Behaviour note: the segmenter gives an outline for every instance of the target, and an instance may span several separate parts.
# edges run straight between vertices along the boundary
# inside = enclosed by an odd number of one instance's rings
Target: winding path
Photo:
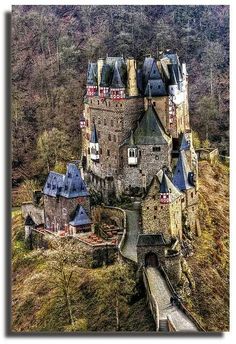
[[[134,210],[124,210],[126,211],[127,219],[127,231],[126,240],[124,245],[122,249],[122,252],[123,256],[135,262],[137,262],[137,243],[139,231],[139,216],[138,211]]]
[[[159,309],[159,315],[161,320],[166,319],[169,315],[175,327],[177,332],[194,332],[198,331],[198,330],[194,323],[176,306],[171,306],[170,301],[171,293],[165,281],[160,272],[157,268],[151,267],[146,268],[146,273],[151,293],[157,302]]]

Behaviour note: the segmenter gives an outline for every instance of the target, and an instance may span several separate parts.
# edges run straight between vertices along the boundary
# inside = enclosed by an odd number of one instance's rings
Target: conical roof
[[[98,143],[98,137],[95,123],[94,122],[94,127],[91,133],[91,137],[90,142],[93,143]]]
[[[86,212],[82,206],[80,206],[78,210],[77,210],[75,215],[72,221],[69,222],[70,225],[75,226],[79,226],[89,224],[93,223],[92,222],[86,213]]]
[[[111,80],[111,68],[108,64],[104,64],[102,68],[101,77],[100,85],[98,86],[103,87],[109,87]]]
[[[177,164],[175,170],[173,178],[173,182],[176,187],[181,191],[189,189],[193,187],[194,186],[189,183],[189,175],[192,173],[188,164],[185,152],[184,150],[181,150],[179,156]]]
[[[110,87],[113,88],[125,88],[125,87],[121,79],[120,73],[118,67],[117,60],[114,67],[114,68],[112,80]]]
[[[169,193],[169,191],[167,183],[166,175],[163,171],[163,174],[160,186],[160,193]]]
[[[97,76],[96,78],[97,72],[97,64],[95,63],[89,63],[88,67],[87,78],[87,85],[90,86],[97,86]]]
[[[134,132],[134,138],[135,142],[137,145],[142,144],[157,144],[161,145],[166,144],[170,142],[170,137],[166,134],[161,122],[155,110],[152,105],[149,105],[147,110],[146,110],[144,114],[139,121],[138,125]]]

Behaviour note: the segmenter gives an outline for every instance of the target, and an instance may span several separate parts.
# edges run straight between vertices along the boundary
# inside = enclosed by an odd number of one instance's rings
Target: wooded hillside
[[[12,25],[12,129],[13,185],[17,185],[26,178],[43,176],[49,168],[61,168],[60,164],[67,160],[80,159],[80,132],[78,120],[83,108],[83,99],[88,61],[107,55],[116,55],[133,56],[141,61],[147,53],[157,57],[158,51],[168,48],[176,49],[182,61],[186,61],[189,75],[190,112],[193,129],[199,133],[200,137],[204,140],[208,137],[212,143],[218,146],[223,154],[228,154],[229,146],[229,6],[13,6]]]

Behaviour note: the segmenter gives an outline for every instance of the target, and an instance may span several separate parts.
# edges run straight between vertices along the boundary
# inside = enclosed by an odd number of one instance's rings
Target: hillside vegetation
[[[70,258],[76,257],[76,250],[65,251],[60,248],[56,252],[52,249],[46,250],[39,249],[31,251],[26,249],[24,242],[24,232],[20,211],[14,213],[12,229],[12,332],[74,332],[97,331],[101,332],[128,331],[155,331],[155,324],[151,314],[146,304],[144,295],[139,293],[135,287],[133,272],[126,266],[115,265],[97,269],[88,269],[75,265],[71,265]],[[114,300],[116,300],[117,290],[120,304],[119,311],[119,328],[117,328],[116,310]],[[68,281],[69,289],[65,287]]]
[[[206,160],[199,163],[200,185],[199,189],[200,199],[200,218],[202,233],[201,237],[196,238],[194,244],[194,255],[188,259],[188,263],[191,268],[196,284],[196,289],[191,298],[186,300],[188,304],[207,331],[225,331],[229,330],[229,168],[219,163],[212,167]]]
[[[177,51],[182,62],[186,62],[189,75],[189,103],[192,128],[200,134],[201,141],[207,138],[224,154],[228,154],[229,142],[229,12],[229,6],[34,6],[29,6],[13,6],[12,22],[12,130],[13,168],[13,185],[17,186],[24,180],[34,178],[43,180],[49,169],[56,169],[67,161],[80,158],[80,140],[79,117],[83,110],[83,97],[85,92],[87,65],[89,61],[94,61],[100,57],[122,55],[126,57],[132,56],[142,62],[146,54],[158,55],[158,51],[170,48]]]

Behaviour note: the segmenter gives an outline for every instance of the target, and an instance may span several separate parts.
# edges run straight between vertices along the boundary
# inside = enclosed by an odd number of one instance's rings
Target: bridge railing
[[[150,309],[152,313],[154,320],[156,324],[156,331],[160,330],[159,329],[159,319],[160,321],[159,309],[157,301],[156,301],[151,292],[151,291],[147,275],[144,267],[143,270],[143,279],[146,291],[148,301]]]
[[[184,305],[182,302],[182,301],[179,300],[179,307],[188,317],[195,325],[198,329],[199,330],[203,332],[206,332],[204,328],[203,328],[199,322],[193,315]],[[177,294],[166,272],[164,268],[161,265],[160,270],[163,275],[170,290],[173,295]]]

